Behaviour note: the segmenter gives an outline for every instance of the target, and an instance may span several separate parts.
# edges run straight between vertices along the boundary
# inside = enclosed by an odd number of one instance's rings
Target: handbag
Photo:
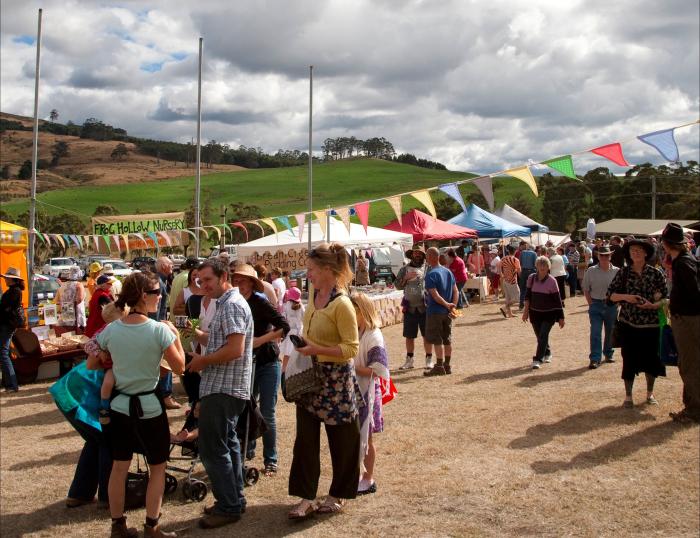
[[[667,304],[658,309],[660,331],[659,354],[662,364],[669,366],[678,366],[678,351],[675,342],[671,325],[670,326],[666,312]]]
[[[282,387],[285,400],[291,402],[298,402],[306,395],[320,392],[323,387],[322,377],[320,371],[320,367],[315,357],[300,354],[295,348],[290,356],[288,362],[287,367],[284,373]]]

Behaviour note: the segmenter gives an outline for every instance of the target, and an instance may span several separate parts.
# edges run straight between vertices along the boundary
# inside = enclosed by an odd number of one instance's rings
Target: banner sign
[[[252,265],[261,264],[269,270],[277,267],[286,271],[292,271],[306,268],[306,264],[308,253],[308,248],[301,249],[277,250],[273,252],[265,251],[260,253],[255,251],[250,255],[245,257],[246,262]]]
[[[176,213],[169,213],[134,215],[98,216],[92,217],[92,234],[99,235],[107,235],[158,232],[181,231],[185,229],[185,216],[184,212],[178,212]]]

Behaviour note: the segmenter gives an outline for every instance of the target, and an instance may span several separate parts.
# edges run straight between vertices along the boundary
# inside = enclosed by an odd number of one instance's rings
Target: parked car
[[[42,267],[42,273],[52,276],[57,277],[67,278],[74,267],[80,268],[76,260],[70,257],[63,257],[61,258],[52,258]],[[80,269],[80,275],[82,279],[83,273]]]
[[[103,264],[103,260],[110,258],[106,255],[87,255],[89,256],[84,256],[78,259],[77,262],[84,274],[88,274],[89,266],[94,262],[100,262],[100,264]]]
[[[134,272],[139,270],[129,267],[127,263],[120,259],[105,259],[100,261],[103,265],[103,267],[108,264],[112,265],[113,274],[121,279],[122,279]]]
[[[184,256],[180,254],[172,254],[167,257],[171,260],[173,264],[173,270],[175,271],[179,271],[181,266],[185,261],[186,260],[185,256]]]
[[[32,298],[32,304],[36,305],[48,299],[54,299],[57,291],[60,287],[60,282],[56,277],[48,275],[35,274],[33,275]]]
[[[155,258],[148,256],[141,256],[133,259],[131,264],[132,268],[140,270],[146,270],[154,272],[155,270]]]
[[[237,260],[237,245],[233,244],[229,244],[225,246],[225,250],[228,252],[230,260]],[[212,250],[209,256],[210,258],[218,256],[220,252],[220,248],[215,246]]]

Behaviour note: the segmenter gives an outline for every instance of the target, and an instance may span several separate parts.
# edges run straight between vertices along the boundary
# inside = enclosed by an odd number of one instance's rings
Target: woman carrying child
[[[303,320],[305,312],[305,308],[301,301],[301,291],[296,287],[290,287],[285,294],[284,310],[283,314],[290,328],[289,332],[280,345],[280,350],[283,357],[282,364],[282,372],[286,369],[287,363],[294,347],[290,339],[291,335],[301,336],[303,329]]]

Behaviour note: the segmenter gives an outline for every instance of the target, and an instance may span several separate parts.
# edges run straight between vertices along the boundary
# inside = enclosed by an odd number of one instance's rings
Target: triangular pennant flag
[[[94,235],[92,236],[95,246],[95,251],[98,252],[99,252],[99,239],[98,235]]]
[[[158,239],[155,233],[153,232],[147,232],[147,235],[153,240],[156,250],[159,251],[159,246]]]
[[[517,168],[506,170],[504,173],[511,176],[521,180],[529,186],[536,197],[538,196],[538,190],[537,185],[533,176],[530,171],[528,166],[522,166]]]
[[[625,159],[623,153],[621,144],[617,142],[589,150],[593,153],[601,156],[621,166],[628,167],[630,166]]]
[[[205,236],[206,234],[206,239],[209,240],[210,238],[210,232],[207,231],[206,227],[194,227],[191,229],[193,229],[204,232]]]
[[[79,250],[82,250],[82,245],[77,236],[73,234],[74,235],[70,235],[70,238]]]
[[[277,217],[277,219],[281,224],[285,226],[290,233],[294,234],[291,224],[289,220],[288,216],[279,216],[281,217]]]
[[[121,236],[124,242],[126,254],[127,259],[130,255],[130,247],[129,242],[128,233],[126,233]]]
[[[327,219],[325,209],[320,211],[314,211],[313,214],[315,216],[319,223],[324,239],[327,237]]]
[[[369,216],[369,212],[370,202],[362,202],[354,206],[356,214],[358,217],[367,235],[367,231]]]
[[[426,207],[431,215],[435,218],[437,218],[436,211],[428,190],[424,190],[416,192],[409,193]]]
[[[573,161],[571,155],[566,155],[559,157],[542,162],[542,163],[555,170],[561,173],[565,176],[574,179],[579,180],[575,173],[573,165]]]
[[[192,237],[195,241],[196,243],[197,239],[197,235],[195,233],[188,229],[183,229],[181,231],[186,233]],[[137,235],[139,237],[146,243],[145,238],[140,234],[134,234]]]
[[[494,207],[494,196],[492,182],[492,178],[489,176],[483,176],[473,180],[472,182],[479,190],[486,200],[488,204],[491,211],[493,211]]]
[[[120,239],[119,241],[120,236],[117,234],[113,234],[112,237],[115,244],[116,250],[119,251],[120,249]]]
[[[59,234],[53,234],[53,236],[65,251],[66,248],[66,245],[64,241],[64,238]]]
[[[107,251],[110,252],[111,250],[110,236],[106,235],[102,235],[101,237],[102,237],[106,245]]]
[[[36,231],[36,236],[41,240],[44,245],[46,245],[46,240],[41,233],[37,232]]]
[[[402,214],[402,210],[401,195],[393,196],[385,199],[389,205],[390,205],[394,212],[398,221],[401,222]]]
[[[165,242],[168,247],[172,247],[172,243],[168,234],[164,231],[157,232],[157,234],[163,238]]]
[[[637,137],[641,141],[653,147],[668,161],[675,162],[679,161],[679,151],[674,136],[674,129],[668,129],[645,134]]]
[[[222,225],[224,229],[224,242],[225,244],[227,240],[226,231],[228,231],[228,233],[232,241],[233,236],[233,232],[231,228],[227,223],[223,223]]]
[[[456,201],[461,207],[463,211],[466,211],[466,206],[458,186],[454,183],[448,184],[439,186],[439,190],[446,194]]]
[[[277,234],[277,228],[273,219],[271,218],[262,218],[264,219],[258,219],[273,229],[273,233]]]
[[[339,208],[334,210],[340,217],[349,234],[350,232],[350,211],[351,211],[349,207]]]
[[[238,221],[233,223],[232,222],[233,226],[240,228],[244,231],[246,239],[246,242],[248,242],[248,231],[244,224],[242,224],[242,223]]]
[[[245,221],[245,224],[248,224],[257,226],[260,230],[262,236],[266,235],[265,234],[265,230],[262,226],[258,221],[254,220],[255,221]]]
[[[298,228],[298,237],[300,242],[302,241],[303,235],[303,231],[306,217],[306,213],[300,213],[295,215],[295,218],[297,222]]]
[[[208,228],[212,229],[216,232],[217,236],[217,241],[220,242],[221,238],[221,230],[218,226],[212,225],[208,225],[210,226],[206,226],[203,228]]]

